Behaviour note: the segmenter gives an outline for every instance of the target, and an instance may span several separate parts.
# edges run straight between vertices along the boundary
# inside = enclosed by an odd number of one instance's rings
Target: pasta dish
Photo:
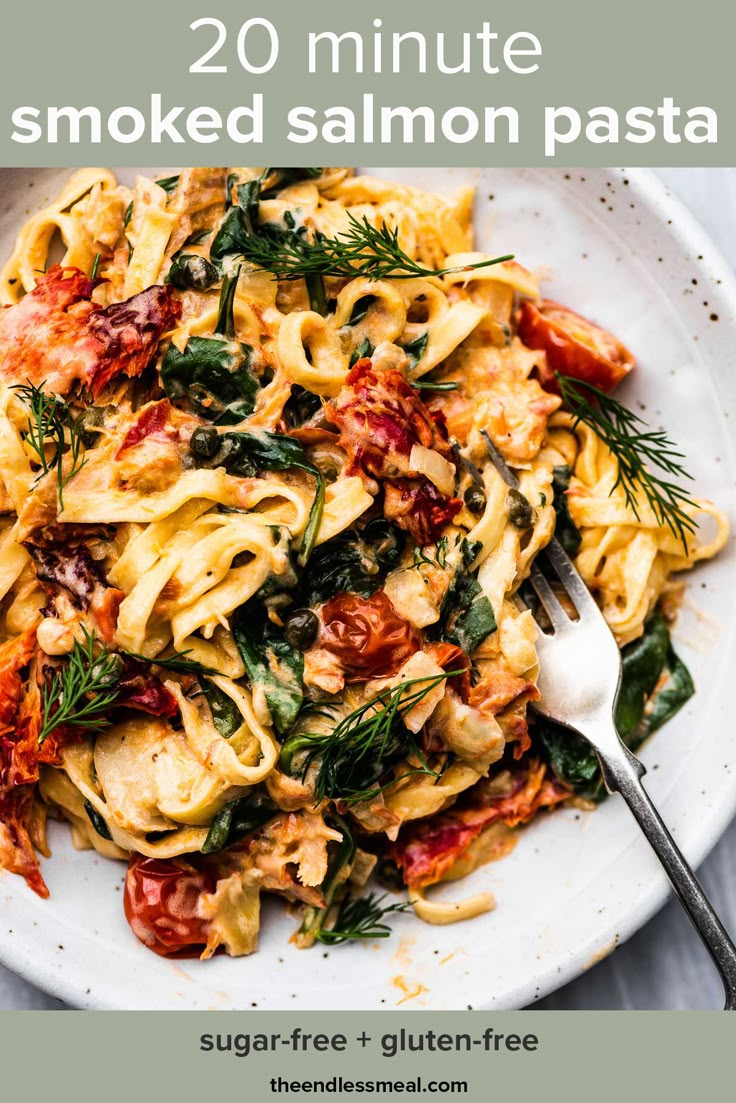
[[[506,854],[534,816],[567,804],[590,809],[604,795],[597,760],[584,741],[537,715],[537,610],[526,581],[532,563],[556,534],[598,602],[622,650],[623,679],[615,718],[630,747],[667,722],[695,690],[669,636],[683,590],[682,572],[719,552],[729,535],[723,512],[690,492],[682,457],[664,431],[651,428],[611,394],[634,367],[634,357],[612,334],[540,293],[539,278],[513,258],[474,252],[471,190],[448,198],[341,169],[192,168],[167,178],[139,176],[130,189],[105,170],[78,170],[50,206],[28,219],[0,276],[0,863],[44,897],[47,817],[67,820],[75,846],[127,863],[123,907],[134,936],[162,956],[246,955],[257,948],[261,895],[278,894],[298,912],[294,941],[304,947],[388,936],[390,913],[410,909],[434,925],[471,918],[495,907],[491,894],[439,896],[431,890]],[[508,488],[503,463],[519,478],[519,489]]]

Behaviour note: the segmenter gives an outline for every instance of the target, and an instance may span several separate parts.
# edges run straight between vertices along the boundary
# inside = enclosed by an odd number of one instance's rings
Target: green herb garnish
[[[39,746],[54,731],[63,725],[70,725],[84,729],[89,733],[97,734],[111,723],[107,713],[118,697],[118,683],[121,677],[123,664],[120,655],[109,652],[104,644],[96,654],[97,641],[94,633],[90,633],[83,627],[84,643],[76,641],[66,661],[54,674],[51,682],[43,687],[41,695],[42,723],[38,738]]]
[[[642,419],[619,402],[592,384],[556,373],[561,395],[576,420],[589,426],[603,441],[618,461],[618,476],[612,491],[619,485],[623,488],[627,505],[638,519],[637,492],[643,491],[658,524],[666,526],[680,540],[687,554],[687,536],[694,533],[697,524],[684,507],[696,504],[681,486],[652,472],[646,465],[651,463],[665,474],[688,480],[692,478],[680,462],[684,457],[663,430],[650,429]]]
[[[83,414],[75,418],[67,404],[55,395],[50,395],[31,383],[14,387],[17,394],[30,408],[26,441],[36,455],[41,471],[38,478],[55,469],[57,473],[57,488],[59,512],[64,510],[63,492],[69,482],[82,468],[86,462],[82,455],[83,446],[81,436]],[[71,460],[71,465],[65,475],[63,467],[64,450],[68,443],[68,450],[66,454]],[[47,447],[51,447],[51,456],[47,457]]]
[[[122,653],[137,661],[159,666],[177,673],[185,673],[200,676],[217,674],[215,670],[195,660],[187,658],[191,648],[180,652],[176,651],[171,656],[163,656],[149,657],[128,651]]]
[[[315,933],[316,940],[325,945],[334,945],[353,940],[382,939],[390,936],[392,930],[383,920],[388,914],[403,912],[410,909],[412,905],[408,900],[384,906],[385,895],[378,898],[373,892],[365,896],[357,898],[347,895],[340,903],[334,925],[328,929],[321,929]]]
[[[245,259],[266,269],[280,280],[305,279],[312,275],[332,276],[351,279],[361,277],[377,280],[386,278],[403,279],[444,275],[453,272],[479,269],[513,259],[511,254],[459,267],[430,269],[409,257],[399,244],[399,231],[388,226],[374,227],[365,215],[361,220],[348,211],[349,229],[333,239],[319,232],[310,239],[304,231],[291,232],[268,226],[261,226],[257,235],[239,238],[238,245]]]
[[[464,671],[456,670],[434,676],[410,679],[382,691],[346,716],[329,732],[300,732],[289,737],[282,746],[281,763],[286,773],[291,773],[295,757],[302,752],[306,755],[300,765],[301,777],[305,779],[310,766],[315,760],[319,761],[315,784],[315,797],[318,802],[325,798],[344,800],[348,805],[374,798],[402,778],[418,774],[439,775],[424,762],[413,734],[403,724],[403,716],[426,697],[429,692],[443,681]],[[416,756],[421,764],[384,784],[377,784],[390,766],[412,754]],[[412,686],[419,687],[406,694]]]

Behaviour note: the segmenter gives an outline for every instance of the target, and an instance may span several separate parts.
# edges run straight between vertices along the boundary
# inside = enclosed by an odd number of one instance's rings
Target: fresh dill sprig
[[[429,677],[409,679],[382,691],[347,715],[330,732],[300,732],[289,737],[281,748],[281,765],[290,774],[295,755],[305,752],[300,774],[304,780],[313,761],[319,760],[315,783],[315,797],[318,802],[325,798],[335,799],[352,804],[372,799],[401,779],[419,773],[437,777],[437,773],[424,762],[414,737],[403,723],[403,716],[422,701],[430,691],[446,679],[463,671],[456,670]],[[421,765],[411,767],[407,772],[380,785],[380,779],[392,764],[409,755],[415,755]]]
[[[412,568],[423,564],[444,570],[447,565],[447,556],[450,549],[447,536],[441,536],[434,549],[435,554],[433,559],[423,547],[418,546],[414,548]]]
[[[627,505],[639,520],[637,492],[643,492],[659,525],[666,525],[687,551],[687,536],[695,532],[697,523],[684,507],[697,504],[679,484],[655,473],[646,465],[654,465],[666,475],[681,479],[693,479],[680,462],[684,456],[663,430],[650,429],[642,419],[615,399],[590,383],[556,373],[561,396],[576,420],[589,426],[606,445],[617,460],[618,475],[612,491],[618,486],[622,487]]]
[[[122,660],[118,654],[109,652],[104,644],[98,651],[96,636],[83,628],[84,642],[75,641],[73,648],[64,664],[54,674],[52,680],[43,687],[41,696],[42,722],[38,738],[39,746],[55,730],[63,725],[71,725],[96,734],[111,723],[106,713],[119,696],[118,684],[122,671]]]
[[[339,906],[334,924],[331,928],[318,930],[315,935],[316,940],[325,945],[334,945],[348,941],[386,938],[390,936],[392,930],[383,920],[388,914],[402,912],[411,908],[411,904],[408,900],[384,906],[385,895],[378,898],[373,892],[357,899],[349,894],[344,897]]]
[[[28,428],[25,439],[35,454],[41,469],[38,478],[55,469],[57,473],[57,492],[60,513],[64,508],[63,493],[70,480],[83,468],[87,460],[82,456],[81,415],[75,418],[66,402],[55,395],[49,394],[30,383],[13,387],[20,399],[29,406]],[[65,448],[68,444],[66,457],[72,461],[65,475],[64,468]],[[50,447],[50,457],[46,452]]]
[[[186,658],[190,654],[191,648],[168,656],[149,657],[126,650],[123,654],[137,661],[158,666],[177,673],[188,673],[194,675],[217,675],[217,671],[196,660]]]
[[[361,277],[376,280],[387,278],[400,279],[439,276],[460,271],[469,271],[490,266],[513,259],[512,254],[457,267],[430,270],[407,255],[399,243],[399,231],[384,224],[379,228],[374,227],[365,215],[361,220],[348,211],[349,229],[332,238],[318,231],[311,237],[303,230],[293,231],[265,225],[258,232],[240,242],[245,259],[271,272],[279,280],[294,280],[326,275],[350,279]]]

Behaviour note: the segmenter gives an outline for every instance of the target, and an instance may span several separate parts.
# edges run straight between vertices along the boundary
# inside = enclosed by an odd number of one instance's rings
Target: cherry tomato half
[[[188,863],[148,858],[136,854],[131,857],[126,877],[124,895],[124,911],[132,931],[141,942],[160,956],[198,957],[207,942],[209,922],[198,917],[198,905],[201,895],[214,891],[214,879],[208,872],[196,869]]]
[[[557,391],[555,373],[585,381],[608,393],[614,389],[635,365],[635,359],[629,351],[614,335],[558,303],[550,300],[542,300],[536,303],[524,299],[520,305],[518,316],[518,332],[523,344],[532,349],[543,350],[546,354],[546,367],[539,369],[541,384],[548,390]]]
[[[342,593],[330,599],[321,609],[322,626],[317,645],[333,654],[339,661],[349,682],[365,681],[375,677],[384,677],[394,675],[407,659],[420,648],[411,625],[397,614],[386,594],[379,590],[372,597],[364,598],[354,594]]]

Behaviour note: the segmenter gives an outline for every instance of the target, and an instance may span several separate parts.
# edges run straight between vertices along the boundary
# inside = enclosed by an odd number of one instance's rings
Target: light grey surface
[[[659,915],[604,962],[535,1006],[546,1009],[694,1009],[717,1008],[723,1004],[719,979],[679,905],[671,901]],[[736,269],[736,169],[660,169],[658,175],[700,220],[727,259]],[[705,888],[730,932],[736,931],[736,825],[735,821],[702,867],[701,875]],[[0,1009],[62,1009],[64,1005],[31,986],[0,966]],[[707,687],[700,685],[700,692],[707,692]]]

